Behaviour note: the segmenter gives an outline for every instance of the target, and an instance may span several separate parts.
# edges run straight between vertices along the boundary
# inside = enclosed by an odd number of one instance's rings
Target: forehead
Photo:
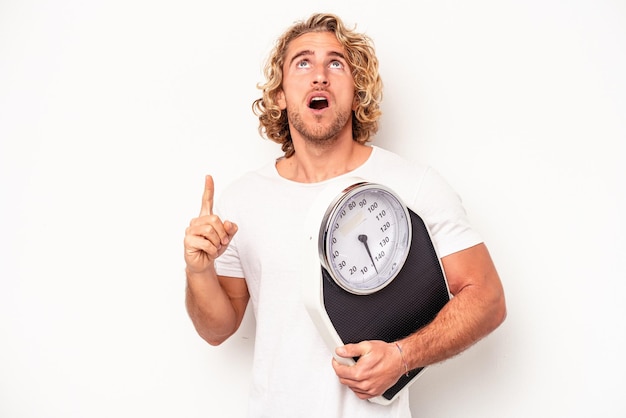
[[[307,51],[311,53],[320,53],[325,54],[330,52],[344,54],[344,48],[340,42],[337,39],[334,33],[325,31],[323,32],[311,32],[303,34],[292,40],[288,46],[286,53],[286,62],[289,62],[290,58],[304,51]]]

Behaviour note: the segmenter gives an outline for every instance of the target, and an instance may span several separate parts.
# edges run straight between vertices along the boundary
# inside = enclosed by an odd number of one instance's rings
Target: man
[[[337,16],[317,13],[305,21],[297,22],[279,38],[266,66],[266,83],[260,86],[264,96],[254,102],[254,110],[259,117],[261,133],[282,145],[284,156],[261,169],[245,174],[224,191],[215,214],[213,177],[207,175],[200,216],[192,220],[184,238],[187,282],[186,306],[199,335],[212,345],[219,345],[237,330],[250,300],[257,323],[249,416],[278,417],[410,417],[408,395],[404,394],[386,407],[365,400],[382,394],[408,370],[429,365],[458,354],[497,328],[505,318],[506,311],[502,285],[485,245],[470,226],[460,200],[443,179],[429,167],[412,164],[386,150],[366,144],[377,130],[382,86],[378,72],[378,63],[369,37],[346,28]],[[327,182],[340,176],[356,176],[385,185],[394,190],[426,221],[444,268],[452,298],[431,323],[410,336],[395,342],[365,341],[336,348],[337,356],[359,358],[355,366],[345,366],[333,360],[299,298],[300,278],[297,231],[305,213]]]

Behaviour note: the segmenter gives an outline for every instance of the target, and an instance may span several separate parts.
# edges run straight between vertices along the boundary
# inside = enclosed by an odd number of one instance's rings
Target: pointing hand
[[[198,273],[212,267],[214,260],[224,252],[237,231],[237,225],[229,221],[222,221],[217,215],[213,214],[214,192],[214,184],[212,176],[208,175],[205,178],[205,187],[202,199],[200,214],[197,218],[192,219],[185,233],[184,246],[185,251],[184,255],[188,270]]]

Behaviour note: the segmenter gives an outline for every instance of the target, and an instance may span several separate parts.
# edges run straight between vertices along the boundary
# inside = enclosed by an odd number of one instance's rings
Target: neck
[[[371,152],[371,147],[360,144],[349,138],[349,141],[340,141],[322,146],[303,142],[294,142],[295,154],[289,158],[278,160],[277,169],[281,176],[293,181],[305,183],[312,183],[324,181],[341,175],[356,169],[367,160]]]

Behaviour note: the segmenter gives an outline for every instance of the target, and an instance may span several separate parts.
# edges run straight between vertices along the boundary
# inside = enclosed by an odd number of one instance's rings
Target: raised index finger
[[[214,183],[213,179],[211,175],[207,175],[205,178],[205,187],[202,199],[202,203],[201,207],[200,216],[209,215],[213,214],[214,187]]]

